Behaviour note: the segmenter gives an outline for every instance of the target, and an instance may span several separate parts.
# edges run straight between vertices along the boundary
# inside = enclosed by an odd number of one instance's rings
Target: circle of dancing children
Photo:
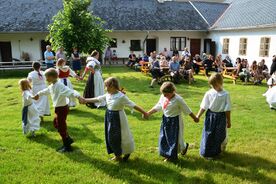
[[[124,109],[125,105],[126,107],[133,108],[143,114],[143,116],[147,117],[147,113],[140,107],[133,102],[129,100],[127,96],[122,92],[120,90],[119,83],[116,78],[111,77],[105,80],[105,85],[107,92],[105,95],[99,96],[95,98],[86,98],[85,101],[87,103],[94,103],[105,102],[107,105],[107,109],[105,115],[105,134],[106,146],[108,154],[114,153],[115,157],[111,159],[115,161],[119,161],[123,160],[126,161],[134,150],[134,142],[133,137],[129,128],[128,121]]]
[[[206,112],[200,147],[200,155],[207,159],[212,159],[217,156],[223,151],[225,150],[227,142],[227,128],[231,128],[231,122],[230,113],[231,107],[230,96],[228,92],[223,89],[223,78],[221,74],[217,73],[211,75],[209,79],[209,83],[212,88],[206,92],[202,101],[199,111],[197,115],[198,120],[206,110]]]
[[[58,73],[55,68],[50,68],[45,71],[45,75],[47,82],[51,84],[46,88],[45,89],[38,92],[34,97],[36,100],[45,95],[51,95],[51,96],[55,110],[54,126],[58,131],[61,137],[63,142],[63,146],[56,151],[64,152],[68,152],[72,151],[71,144],[74,142],[67,131],[67,125],[66,120],[69,110],[68,104],[69,102],[68,98],[72,97],[73,98],[74,97],[79,99],[79,101],[83,103],[83,99],[78,92],[75,91],[69,88],[62,83],[58,80]]]
[[[160,91],[162,94],[157,104],[148,112],[148,116],[152,115],[152,114],[162,110],[163,114],[161,124],[159,140],[159,152],[161,156],[165,157],[165,161],[170,161],[174,160],[178,158],[179,151],[184,156],[188,150],[189,144],[184,142],[183,138],[184,134],[183,132],[184,126],[183,122],[182,113],[189,115],[196,122],[198,122],[198,118],[194,115],[181,96],[176,93],[176,88],[174,84],[170,82],[166,82],[161,85]]]
[[[31,90],[31,86],[28,80],[26,79],[21,79],[18,84],[19,84],[22,94],[22,101],[23,105],[22,114],[22,125],[23,133],[26,134],[30,132],[31,132],[32,136],[35,136],[35,131],[39,130],[40,128],[40,121],[39,112],[35,105],[33,101],[33,95]]]

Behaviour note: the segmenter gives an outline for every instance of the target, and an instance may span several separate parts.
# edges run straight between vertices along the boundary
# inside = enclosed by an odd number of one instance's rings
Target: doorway
[[[12,60],[12,55],[11,46],[11,42],[0,42],[0,62],[11,62]]]
[[[197,54],[200,54],[201,48],[201,39],[190,39],[190,52],[192,57],[193,57]]]
[[[148,57],[150,54],[150,52],[156,51],[156,39],[147,39],[146,42],[146,50]]]
[[[216,54],[216,43],[210,39],[204,39],[204,53],[213,55],[214,57]]]

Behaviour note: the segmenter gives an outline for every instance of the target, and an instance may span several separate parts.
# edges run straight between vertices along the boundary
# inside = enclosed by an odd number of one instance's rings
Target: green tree
[[[92,49],[96,49],[99,51],[103,51],[104,48],[109,44],[110,40],[106,33],[111,31],[103,29],[104,22],[98,17],[92,14],[88,9],[91,3],[91,0],[63,0],[63,5],[64,9],[59,11],[53,18],[53,23],[49,25],[48,24],[49,34],[46,38],[51,42],[52,46],[55,50],[60,46],[64,47],[65,51],[69,54],[72,52],[72,48],[75,47],[81,52],[86,53],[90,53]]]

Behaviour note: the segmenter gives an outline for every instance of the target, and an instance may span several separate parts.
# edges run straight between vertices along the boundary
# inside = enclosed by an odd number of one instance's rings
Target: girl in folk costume
[[[266,98],[266,100],[269,105],[271,109],[276,110],[276,70],[272,75],[270,79],[267,82],[267,86],[268,84],[269,88],[265,94],[263,96],[267,97]]]
[[[40,129],[40,121],[39,112],[33,102],[33,95],[32,93],[30,84],[28,80],[26,79],[22,79],[19,81],[19,85],[22,92],[22,100],[23,104],[22,117],[22,123],[23,133],[26,134],[29,132],[32,132],[33,137],[34,136],[34,132]]]
[[[44,75],[44,72],[40,70],[41,66],[39,62],[33,62],[32,67],[35,70],[29,73],[27,78],[32,85],[32,89],[34,94],[35,94],[39,91],[44,89],[47,88],[46,83],[46,79]],[[43,97],[36,101],[34,101],[35,104],[39,112],[39,116],[41,117],[41,120],[43,116],[49,116],[50,114],[50,108],[48,98],[47,96],[43,96]]]
[[[85,88],[83,96],[85,97],[83,98],[92,98],[104,95],[104,84],[102,76],[100,62],[98,61],[99,57],[99,52],[97,52],[96,50],[92,52],[91,57],[88,57],[87,60],[87,64],[84,72],[82,76],[82,80],[85,77],[86,73],[90,72]],[[94,103],[87,103],[86,105],[91,108],[102,107],[103,107],[106,105],[105,101],[100,101],[102,102]]]
[[[65,65],[66,63],[64,59],[63,58],[59,58],[56,64],[56,68],[58,73],[59,81],[65,85],[66,86],[73,90],[73,87],[71,81],[69,79],[70,75],[71,76],[77,79],[81,79],[80,78],[70,67]],[[75,107],[76,105],[75,98],[71,97],[70,99],[69,97],[69,107]]]
[[[173,83],[169,82],[164,82],[161,87],[160,90],[162,94],[158,102],[148,113],[149,116],[154,113],[162,110],[163,114],[160,131],[159,144],[159,151],[161,156],[165,157],[165,161],[169,161],[174,160],[178,158],[179,151],[182,155],[185,155],[187,151],[189,145],[188,143],[184,143],[183,138],[183,127],[184,129],[183,121],[181,113],[187,114],[192,117],[195,122],[199,121],[186,104],[182,97],[176,94],[176,89]]]
[[[132,108],[142,113],[147,118],[147,113],[140,107],[136,105],[131,101],[128,98],[124,93],[119,90],[119,83],[117,79],[111,77],[105,80],[105,85],[107,90],[107,94],[95,98],[85,99],[86,103],[107,102],[107,108],[105,116],[105,135],[107,150],[108,154],[114,153],[115,157],[111,160],[119,161],[123,160],[126,161],[134,150],[134,141],[128,125],[128,121],[124,109],[125,106]],[[125,155],[122,157],[120,156]]]
[[[231,105],[229,93],[223,89],[223,78],[221,74],[216,73],[212,75],[209,79],[209,83],[213,88],[206,92],[201,104],[200,109],[197,115],[199,119],[205,111],[207,111],[205,117],[204,126],[202,134],[202,138],[200,148],[200,155],[207,159],[212,159],[223,151],[225,150],[227,142],[227,134],[226,127],[229,128],[231,127],[231,122],[230,115]]]

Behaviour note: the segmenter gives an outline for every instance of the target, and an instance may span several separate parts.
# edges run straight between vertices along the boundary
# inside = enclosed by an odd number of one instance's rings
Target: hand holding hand
[[[148,112],[146,112],[142,114],[142,118],[146,119],[150,118],[148,117],[150,116]]]
[[[35,96],[30,97],[35,100],[38,100],[39,99],[39,95],[35,95]]]
[[[78,99],[80,104],[86,104],[86,99],[82,97],[79,97]]]

